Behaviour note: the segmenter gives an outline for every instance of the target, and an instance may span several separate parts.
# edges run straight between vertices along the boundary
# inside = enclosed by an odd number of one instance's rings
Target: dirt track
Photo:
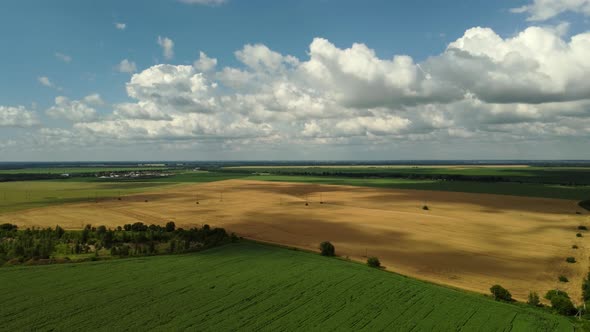
[[[226,228],[246,237],[316,250],[321,241],[328,240],[333,242],[339,255],[362,261],[365,255],[378,256],[387,269],[419,278],[488,294],[490,285],[498,283],[510,290],[517,299],[525,300],[530,290],[542,295],[548,290],[558,287],[577,300],[581,295],[581,281],[588,269],[589,248],[586,237],[576,239],[577,225],[590,226],[589,214],[575,215],[580,210],[574,201],[492,195],[402,190],[387,190],[371,188],[236,180],[218,182],[171,187],[155,193],[127,196],[120,200],[103,200],[96,203],[82,203],[54,206],[0,215],[0,223],[9,222],[22,226],[54,226],[58,224],[67,228],[79,228],[85,224],[116,226],[137,221],[162,224],[171,219],[181,226],[209,224]],[[579,263],[569,264],[564,261],[567,256],[575,256]],[[570,283],[558,283],[558,275],[566,275]],[[421,209],[424,204],[428,205],[429,211]],[[571,249],[576,243],[581,249]]]

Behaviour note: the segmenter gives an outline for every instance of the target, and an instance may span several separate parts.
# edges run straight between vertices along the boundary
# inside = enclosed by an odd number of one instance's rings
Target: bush
[[[567,297],[563,296],[553,296],[550,301],[551,301],[551,305],[554,310],[558,313],[560,314],[569,316],[570,315],[575,315],[577,311],[571,300]]]
[[[506,289],[499,285],[493,285],[490,289],[490,291],[494,297],[495,300],[510,301],[512,301],[511,293]]]
[[[377,257],[369,257],[367,260],[367,265],[371,267],[379,268],[382,265]]]
[[[578,249],[578,246],[576,245],[572,245],[572,249]]]
[[[528,296],[527,304],[531,305],[532,306],[539,306],[540,304],[540,300],[538,294],[535,292],[530,292]]]
[[[566,262],[571,263],[576,263],[576,261],[575,257],[569,256],[571,257],[567,257],[566,260]]]
[[[0,224],[0,230],[3,231],[10,231],[17,230],[18,228],[17,226],[9,223],[2,223],[4,224]]]
[[[323,256],[328,256],[330,257],[335,255],[335,248],[330,242],[326,241],[325,241],[320,244],[320,249],[322,257]]]
[[[577,232],[576,237],[582,237],[584,236],[580,233],[578,233]]]
[[[424,205],[422,209],[425,210],[429,210],[429,207],[426,205]]]
[[[562,275],[560,275],[558,279],[560,282],[569,282],[568,278]]]
[[[569,296],[567,292],[556,290],[550,290],[546,293],[545,298],[546,299],[551,301],[552,298],[560,296],[565,297],[569,299]]]
[[[583,281],[582,287],[583,295],[582,293],[584,302],[590,301],[590,271],[587,276]]]
[[[579,227],[578,225],[578,230],[582,230],[586,231],[587,229],[587,227],[582,225],[580,225]]]
[[[166,232],[173,232],[175,229],[175,223],[173,221],[169,221],[171,222],[166,223],[165,228]]]

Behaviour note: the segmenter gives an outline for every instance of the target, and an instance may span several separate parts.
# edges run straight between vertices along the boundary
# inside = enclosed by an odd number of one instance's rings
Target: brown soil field
[[[45,207],[0,215],[0,223],[9,222],[22,226],[60,226],[72,229],[81,228],[84,224],[117,226],[138,221],[161,224],[171,220],[181,227],[205,224],[226,228],[244,237],[317,251],[319,242],[329,240],[334,244],[338,255],[363,262],[367,256],[377,256],[388,270],[425,280],[487,294],[492,284],[499,284],[510,290],[515,298],[525,301],[529,291],[537,291],[541,296],[549,289],[565,290],[576,300],[581,298],[581,282],[589,267],[590,246],[586,237],[576,238],[577,225],[590,226],[590,216],[578,207],[575,201],[464,193],[383,189],[326,185],[237,180],[229,180],[202,184],[190,184],[164,188],[160,191],[126,196],[122,200],[110,199]],[[575,256],[578,262],[572,265],[564,261],[567,256]],[[570,283],[559,283],[560,274],[569,277]],[[574,243],[580,247],[576,250],[571,248]],[[428,211],[421,209],[426,203]]]

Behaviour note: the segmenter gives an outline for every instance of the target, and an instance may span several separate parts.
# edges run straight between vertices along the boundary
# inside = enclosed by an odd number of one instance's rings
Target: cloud
[[[213,58],[209,58],[205,53],[201,51],[200,55],[198,60],[194,62],[193,66],[198,70],[202,71],[203,72],[207,72],[212,70],[216,67],[217,63],[217,59]]]
[[[572,36],[569,41],[563,40],[557,31],[548,28],[530,27],[511,38],[503,39],[490,29],[477,27],[467,30],[463,36],[450,44],[445,52],[439,56],[430,58],[423,66],[433,77],[444,78],[464,91],[475,94],[479,98],[487,102],[502,103],[539,103],[578,100],[590,98],[590,82],[585,78],[590,71],[590,63],[586,59],[586,55],[590,50],[590,32]]]
[[[116,29],[121,30],[125,30],[126,28],[126,23],[115,22],[114,25]]]
[[[93,94],[85,97],[81,100],[70,100],[69,98],[62,96],[55,97],[55,105],[46,110],[46,113],[53,118],[59,118],[68,120],[72,122],[87,122],[97,120],[97,112],[95,107],[103,106],[105,103],[98,94]]]
[[[133,73],[137,71],[137,68],[135,62],[131,61],[130,61],[127,59],[123,59],[116,68],[119,72],[126,73]]]
[[[123,103],[115,105],[113,114],[116,118],[127,119],[157,120],[170,120],[173,118],[169,115],[161,112],[155,104],[148,102],[140,101],[137,103]]]
[[[202,5],[215,6],[223,4],[227,2],[227,0],[179,0],[180,2],[188,4],[193,4]]]
[[[183,65],[176,66],[172,65],[156,65],[145,70],[140,73],[133,75],[129,83],[127,83],[127,92],[130,97],[145,103],[153,104],[156,108],[163,112],[170,111],[176,111],[186,113],[209,113],[214,111],[217,106],[215,98],[212,95],[218,84],[210,82],[203,74],[196,71],[194,67]]]
[[[38,82],[43,85],[47,87],[54,87],[54,85],[50,80],[48,77],[44,76],[40,76],[39,78],[38,76]]]
[[[146,144],[178,148],[214,146],[216,151],[252,151],[253,147],[283,151],[303,146],[360,147],[363,151],[375,148],[409,146],[418,142],[452,142],[460,140],[501,146],[506,143],[571,138],[590,139],[590,84],[586,79],[590,74],[590,64],[585,60],[590,51],[590,33],[582,33],[566,38],[560,29],[553,27],[530,27],[510,37],[502,37],[490,28],[474,27],[450,43],[443,52],[419,62],[403,53],[382,58],[366,44],[358,43],[340,48],[324,38],[313,38],[304,57],[299,58],[278,52],[263,44],[248,44],[234,53],[238,65],[219,67],[218,61],[202,51],[192,65],[157,64],[132,75],[125,86],[129,101],[110,106],[112,111],[98,114],[96,107],[107,107],[97,94],[78,101],[60,97],[47,113],[51,116],[69,119],[73,123],[67,135],[78,144],[85,142],[108,144]]]
[[[14,107],[8,106],[0,106],[0,127],[15,127],[22,128],[35,126],[39,124],[39,121],[37,117],[35,112],[28,110],[23,106],[18,106]]]
[[[299,62],[295,57],[282,55],[277,52],[270,50],[267,46],[260,44],[251,45],[247,44],[243,49],[235,52],[235,57],[249,68],[260,71],[266,70],[271,71],[276,71],[280,69],[285,65],[295,65]]]
[[[55,57],[62,61],[66,63],[68,63],[72,61],[72,57],[68,55],[58,52],[54,53]]]
[[[174,42],[170,39],[166,37],[161,37],[160,35],[157,40],[158,46],[159,44],[162,48],[164,57],[169,60],[170,59],[174,56],[174,49],[173,51],[174,46]]]
[[[534,0],[531,4],[516,8],[512,8],[510,12],[517,13],[525,13],[529,15],[527,19],[529,21],[544,21],[552,18],[566,12],[573,12],[582,14],[586,16],[590,16],[590,0]]]

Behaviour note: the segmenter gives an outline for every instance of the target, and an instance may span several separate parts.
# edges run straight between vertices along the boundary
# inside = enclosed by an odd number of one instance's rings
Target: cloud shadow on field
[[[572,216],[576,208],[572,206],[570,210],[559,211],[556,209],[549,208],[554,200],[543,198],[534,198],[500,195],[447,192],[443,192],[393,189],[375,189],[381,192],[363,198],[363,200],[373,202],[388,203],[392,204],[397,203],[410,203],[420,205],[424,204],[435,210],[437,204],[450,204],[473,205],[480,206],[479,210],[471,209],[470,211],[489,213],[501,213],[508,210],[537,213],[560,214],[566,215],[570,211]],[[553,203],[564,204],[558,201]]]
[[[331,241],[340,254],[360,257],[365,255],[365,251],[382,259],[393,271],[398,266],[409,267],[413,270],[436,274],[470,273],[496,275],[522,275],[537,272],[542,272],[548,263],[556,261],[559,257],[538,258],[525,256],[513,257],[494,252],[479,252],[456,248],[450,243],[424,241],[412,239],[411,233],[389,230],[368,230],[361,225],[355,226],[345,222],[328,222],[306,216],[286,213],[256,212],[248,214],[244,220],[225,225],[229,229],[248,238],[316,250],[322,241]],[[498,246],[502,248],[510,243],[499,243]],[[243,234],[240,230],[247,230]]]

